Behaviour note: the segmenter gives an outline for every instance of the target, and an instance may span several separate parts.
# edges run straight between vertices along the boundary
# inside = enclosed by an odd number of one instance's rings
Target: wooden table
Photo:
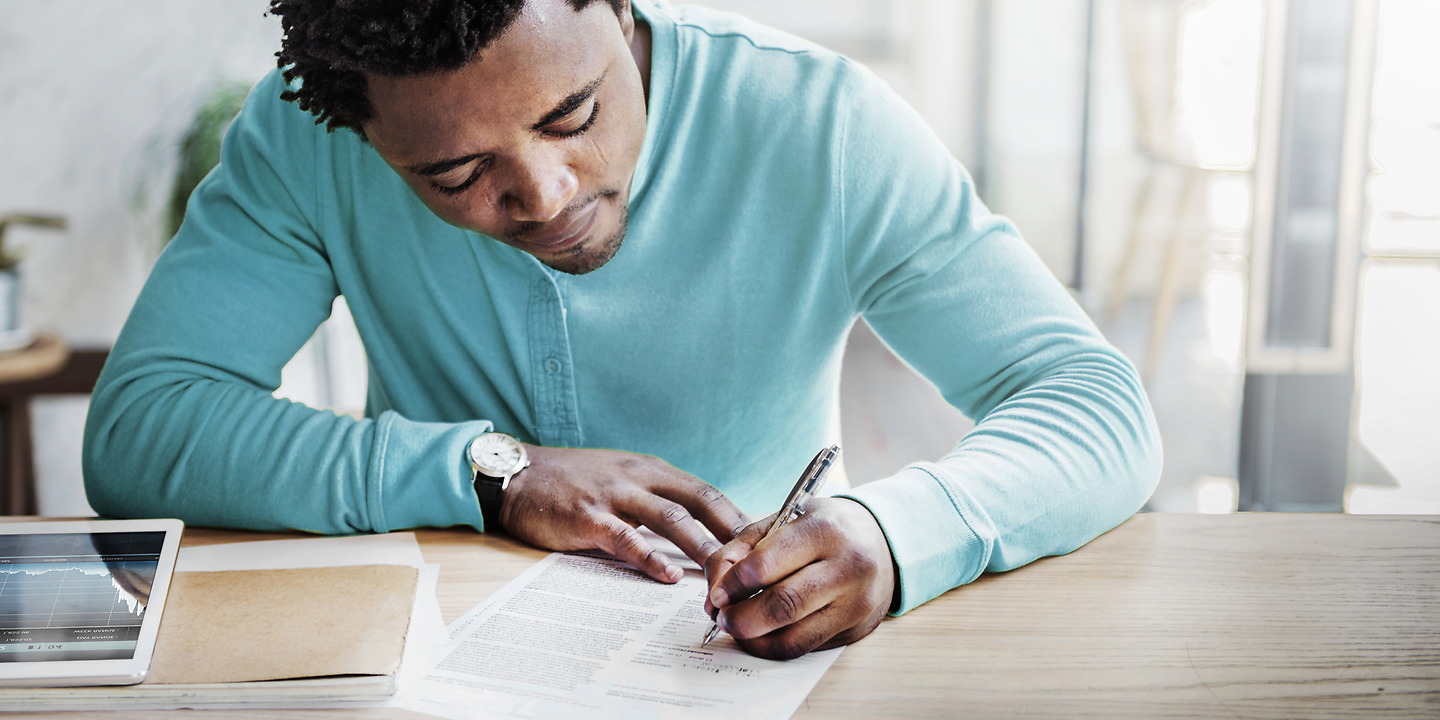
[[[72,350],[56,338],[41,336],[28,347],[0,354],[0,447],[4,457],[0,464],[0,515],[23,515],[37,512],[36,489],[29,402],[33,396],[52,394],[90,394],[109,353],[102,349]]]
[[[881,626],[873,635],[846,650],[797,712],[795,718],[1279,718],[1440,717],[1440,516],[1385,517],[1308,514],[1200,515],[1142,514],[1067,557],[1046,559],[1008,574],[990,575]],[[442,564],[437,596],[447,621],[453,620],[545,554],[507,539],[453,530],[432,530],[419,533],[427,560]],[[204,720],[225,717],[334,717],[329,711],[247,712],[205,711]],[[190,528],[187,544],[278,537]],[[398,711],[374,711],[365,717],[422,717]],[[153,717],[158,713],[114,713],[113,717]]]

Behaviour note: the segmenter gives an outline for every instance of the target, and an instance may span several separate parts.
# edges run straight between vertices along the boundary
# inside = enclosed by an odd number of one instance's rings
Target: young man
[[[637,0],[365,1],[274,0],[286,34],[277,72],[259,84],[226,139],[221,167],[196,191],[182,230],[155,268],[97,388],[86,433],[86,480],[92,506],[106,515],[176,515],[196,524],[338,533],[459,524],[504,530],[545,549],[605,548],[664,583],[680,575],[634,528],[647,525],[707,565],[720,624],[753,653],[784,658],[861,639],[879,623],[980,575],[1074,549],[1134,513],[1158,479],[1160,451],[1152,417],[1133,369],[1101,336],[1005,220],[985,210],[962,168],[881,81],[840,56],[728,15]],[[839,360],[849,328],[860,317],[978,424],[944,459],[914,464],[839,497],[823,499],[758,549],[759,528],[741,514],[773,512],[810,455],[836,437]],[[339,417],[271,397],[282,367],[324,318],[337,294],[347,297],[371,364],[366,418]]]

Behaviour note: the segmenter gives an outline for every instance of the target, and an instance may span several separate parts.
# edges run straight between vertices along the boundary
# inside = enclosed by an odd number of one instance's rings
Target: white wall
[[[136,197],[141,187],[168,178],[166,155],[207,85],[225,77],[253,81],[272,66],[279,39],[278,21],[265,15],[265,0],[157,0],[110,3],[87,0],[0,0],[0,212],[31,211],[66,216],[70,229],[60,232],[14,228],[7,238],[26,250],[26,315],[32,328],[61,337],[73,346],[103,347],[112,344],[161,245],[155,191],[147,198]],[[40,502],[46,514],[88,514],[80,488],[80,442],[86,398],[38,398],[32,405]]]
[[[1080,158],[1081,112],[1083,99],[1085,3],[1072,0],[1005,0],[993,2],[989,80],[989,105],[986,109],[990,139],[984,160],[987,171],[986,200],[994,210],[1010,217],[1053,272],[1066,283],[1071,282]]]

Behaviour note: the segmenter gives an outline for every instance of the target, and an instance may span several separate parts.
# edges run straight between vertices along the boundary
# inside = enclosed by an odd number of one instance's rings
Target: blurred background
[[[699,3],[744,14],[840,51],[872,67],[914,105],[971,173],[992,209],[1009,216],[1101,327],[1141,368],[1167,447],[1164,478],[1147,507],[1162,511],[1302,510],[1395,513],[1440,513],[1440,88],[1434,76],[1440,65],[1440,2],[1419,0],[705,0]],[[264,0],[149,0],[124,3],[0,0],[0,460],[6,513],[90,515],[81,484],[80,447],[89,384],[178,218],[176,203],[213,162],[214,143],[245,90],[273,66],[280,31]],[[861,326],[853,333],[842,380],[842,419],[850,479],[857,484],[945,452],[971,425]],[[365,360],[343,304],[288,367],[277,394],[349,413],[364,408]]]

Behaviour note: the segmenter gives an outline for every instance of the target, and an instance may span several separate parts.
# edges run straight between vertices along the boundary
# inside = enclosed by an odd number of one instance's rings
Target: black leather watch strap
[[[479,503],[486,530],[501,529],[500,514],[504,491],[500,480],[476,473],[474,481],[474,487]]]

